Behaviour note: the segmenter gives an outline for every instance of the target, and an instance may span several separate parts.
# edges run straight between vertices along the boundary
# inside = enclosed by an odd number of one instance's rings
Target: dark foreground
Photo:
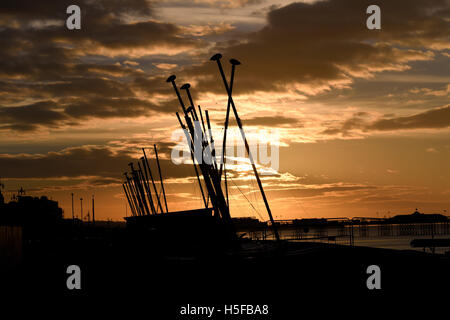
[[[259,243],[248,242],[243,245],[245,250],[235,253],[218,253],[211,249],[206,252],[196,252],[195,256],[170,255],[154,249],[149,245],[105,245],[93,242],[64,247],[56,245],[51,249],[30,251],[22,264],[12,270],[4,271],[2,275],[3,291],[15,296],[35,298],[56,297],[68,300],[72,298],[86,298],[90,301],[121,301],[115,307],[128,310],[133,303],[132,310],[146,309],[147,314],[164,314],[159,319],[207,319],[206,315],[184,316],[180,314],[183,306],[214,306],[219,309],[226,305],[268,305],[270,317],[256,316],[235,316],[216,313],[212,318],[235,319],[285,319],[284,315],[299,315],[314,302],[320,301],[326,305],[330,302],[342,301],[349,305],[377,301],[391,302],[399,297],[410,297],[415,301],[421,301],[422,297],[438,296],[450,289],[450,258],[442,256],[410,251],[399,251],[371,248],[342,246],[314,243],[284,243],[279,250],[272,242]],[[80,265],[81,273],[81,290],[68,290],[66,285],[68,265]],[[379,265],[381,272],[381,290],[368,290],[366,283],[369,276],[366,272],[369,265]]]

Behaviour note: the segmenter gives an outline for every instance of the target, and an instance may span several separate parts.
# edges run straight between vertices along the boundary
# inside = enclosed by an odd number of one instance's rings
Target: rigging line
[[[256,179],[253,174],[249,174],[250,180],[249,178],[250,184],[250,189],[251,187],[250,193],[253,197],[254,202],[256,205],[257,210],[261,210],[260,209],[259,203],[257,195],[259,195],[259,189],[256,185]]]
[[[229,194],[230,196],[232,201],[230,201],[228,205],[229,207],[230,213],[231,211],[231,203],[239,201],[239,198],[236,192],[237,191],[234,191],[231,185],[231,183],[230,182],[229,189]],[[231,175],[229,177],[231,182]]]
[[[257,208],[257,201],[255,195],[253,191],[256,189],[254,189],[253,180],[253,176],[252,176],[249,174],[246,176],[249,177],[248,184],[248,197],[249,201],[250,201],[254,204],[255,208],[255,210],[258,210],[260,208]]]
[[[253,198],[254,202],[255,203],[258,210],[260,210],[259,202],[258,199],[260,199],[259,186],[258,188],[257,183],[256,177],[255,175],[251,173],[251,168],[250,168],[248,173],[246,174],[251,178],[249,179],[250,183],[250,193]],[[250,160],[246,155],[245,158],[246,159],[242,162],[244,166],[248,164],[249,165],[251,165]],[[258,166],[258,163],[256,159],[255,161],[255,165]],[[256,153],[257,156],[258,152],[252,151],[252,153]],[[248,160],[248,162],[246,161],[245,160]]]
[[[234,180],[230,178],[230,179],[238,189],[245,198],[261,219],[261,221],[265,221],[264,220],[262,216],[259,212],[253,205],[242,191],[239,187],[234,181]]]
[[[230,213],[231,211],[231,202],[232,204],[235,200],[237,204],[237,201],[239,201],[239,195],[235,192],[237,191],[233,191],[233,189],[230,185],[229,192],[230,192],[230,196],[233,201],[230,201],[229,207],[230,209]]]
[[[311,215],[306,209],[303,204],[301,200],[297,199],[296,198],[296,203],[298,203],[301,207],[303,211],[309,219],[310,218],[312,217]],[[288,195],[294,198],[295,198],[293,194],[293,192],[294,191],[290,190],[288,191]]]
[[[219,163],[218,163],[220,166],[220,161],[223,161],[221,160],[222,158],[222,153],[223,151],[221,145],[222,147],[222,141],[220,141],[220,144],[218,144],[221,149],[220,158],[219,158],[217,154],[217,149],[218,151],[217,147],[215,148],[216,154],[217,159],[219,159]],[[221,128],[220,130],[220,134],[217,136],[222,137],[223,137],[223,134],[224,128]],[[219,140],[216,141],[219,142]],[[225,158],[224,161],[225,163]]]
[[[302,208],[304,212],[305,212],[308,217],[312,217],[311,216],[303,205],[301,201],[299,199],[298,202]]]
[[[261,196],[258,191],[260,189],[257,186],[256,178],[253,175],[251,180],[252,182],[253,191],[252,192],[254,196],[257,209],[260,210],[261,210],[260,206],[259,204],[261,200]]]
[[[262,220],[265,221],[259,213],[260,208],[257,196],[259,193],[258,194],[259,188],[256,186],[255,181],[256,183],[256,178],[250,173],[244,172],[243,174],[244,180],[246,176],[250,178],[248,179],[249,183],[249,196],[247,199],[252,206],[259,215]],[[247,157],[245,157],[245,160],[241,160],[238,158],[235,160],[238,166],[241,164],[245,167],[247,163]],[[252,198],[253,203],[255,203],[256,207],[254,207],[249,198]],[[238,190],[242,193],[240,189]]]

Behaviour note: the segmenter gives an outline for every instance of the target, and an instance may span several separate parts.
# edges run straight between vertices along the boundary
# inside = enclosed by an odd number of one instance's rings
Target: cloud
[[[0,23],[0,94],[2,100],[0,107],[1,130],[20,131],[31,131],[43,128],[57,128],[68,125],[78,125],[80,119],[91,118],[101,118],[151,116],[160,113],[174,112],[171,98],[161,96],[165,91],[152,90],[163,87],[154,85],[157,81],[152,81],[153,86],[143,86],[149,83],[143,74],[140,63],[131,59],[132,54],[149,54],[156,50],[161,54],[166,50],[182,50],[198,47],[203,40],[185,34],[177,25],[156,20],[151,3],[145,0],[101,0],[97,1],[83,0],[77,2],[82,12],[82,29],[75,31],[70,31],[65,28],[66,8],[73,2],[43,0],[39,4],[26,0],[19,0],[12,3],[0,3],[0,18],[8,23]],[[120,59],[112,59],[118,54],[124,54]],[[163,69],[171,64],[160,64]],[[158,92],[159,97],[150,99]]]
[[[244,124],[247,126],[265,126],[263,127],[272,126],[282,126],[286,125],[289,126],[298,125],[299,124],[298,119],[285,117],[283,116],[263,116],[259,117],[249,118],[244,120]]]
[[[322,186],[318,185],[313,188],[293,188],[272,189],[268,189],[268,193],[273,197],[278,197],[287,196],[299,198],[314,197],[326,195],[331,196],[344,195],[348,195],[353,193],[356,191],[377,189],[373,186],[357,185],[344,185],[326,186]]]
[[[64,25],[67,1],[56,2],[47,0],[37,5],[31,1],[22,0],[11,4],[3,4],[1,16],[16,21],[0,28],[0,78],[0,94],[4,110],[0,112],[4,121],[3,129],[32,131],[42,126],[57,127],[61,124],[76,124],[80,118],[93,117],[99,118],[149,116],[154,112],[172,112],[177,105],[172,103],[173,90],[164,81],[166,76],[145,76],[141,68],[146,64],[130,59],[135,53],[148,54],[166,48],[185,50],[195,48],[208,49],[201,37],[213,33],[217,34],[231,30],[233,26],[223,23],[192,27],[191,34],[186,34],[186,28],[156,20],[152,6],[145,0],[121,1],[81,1],[77,4],[82,8],[82,29],[76,32],[67,31]],[[237,68],[236,93],[270,90],[313,95],[336,87],[346,87],[354,77],[367,77],[382,70],[405,70],[409,61],[432,59],[431,44],[442,43],[446,21],[442,12],[443,0],[434,1],[432,11],[427,1],[417,1],[402,8],[389,2],[379,4],[385,11],[398,13],[398,20],[389,14],[383,15],[383,32],[372,32],[362,26],[364,4],[348,0],[309,3],[294,3],[284,7],[270,7],[267,16],[267,24],[263,29],[232,42],[217,43],[213,50],[223,50],[225,57],[237,57],[244,65]],[[214,63],[208,62],[190,67],[184,67],[183,77],[194,81],[203,91],[224,92]],[[247,124],[276,125],[295,125],[294,120],[256,117],[248,120]],[[183,67],[173,62],[152,63],[156,69],[165,70]],[[35,116],[36,123],[26,116],[21,120],[19,113],[28,110]],[[203,4],[218,6],[232,2],[226,1],[202,1]],[[237,1],[232,6],[242,6],[259,1]],[[113,58],[117,54],[123,54],[122,64],[115,62]],[[413,42],[405,40],[413,34],[417,38]],[[392,44],[407,45],[411,48],[401,48]],[[412,17],[418,22],[412,25],[408,22]],[[158,101],[151,96],[167,97]],[[41,24],[31,24],[36,20],[45,21]],[[61,25],[49,23],[60,19]],[[416,44],[424,45],[419,51]],[[19,106],[17,110],[8,108]]]
[[[38,178],[46,179],[50,178],[67,177],[71,178],[84,177],[98,177],[97,180],[106,178],[113,179],[122,179],[124,171],[129,170],[128,163],[137,161],[138,157],[126,149],[114,148],[107,146],[83,146],[79,147],[70,147],[57,152],[49,152],[45,154],[0,154],[0,174],[2,178],[10,179],[25,178],[29,179]],[[165,178],[189,177],[194,175],[194,171],[191,165],[175,165],[168,159],[160,159],[162,171]],[[150,160],[152,170],[156,170],[153,153],[148,151],[147,156]],[[108,179],[108,183],[112,182]]]
[[[97,77],[87,77],[85,78],[67,78],[63,81],[45,84],[37,87],[41,89],[40,90],[48,93],[53,96],[64,97],[73,96],[82,98],[83,97],[97,97],[99,96],[111,98],[129,96],[133,96],[134,94],[130,87],[118,81],[110,79]]]
[[[181,29],[173,24],[155,21],[151,2],[144,0],[134,0],[130,1],[122,0],[101,0],[97,1],[81,0],[76,3],[81,8],[81,30],[68,31],[64,25],[67,18],[66,9],[73,2],[65,0],[56,2],[48,0],[40,1],[38,5],[34,1],[20,0],[10,4],[3,3],[0,8],[0,17],[9,21],[0,32],[3,37],[10,35],[3,41],[8,42],[15,41],[22,45],[18,47],[24,51],[23,45],[28,43],[28,50],[39,44],[50,44],[55,47],[62,44],[68,44],[73,51],[95,52],[105,48],[111,49],[134,48],[144,48],[148,50],[157,46],[165,46],[171,48],[179,46],[184,47],[195,47],[199,41],[180,36]],[[48,21],[56,21],[56,23],[48,23]]]
[[[265,0],[196,0],[192,1],[174,0],[158,0],[164,6],[172,6],[177,7],[181,6],[198,7],[211,7],[225,9],[230,9],[243,7],[262,3]]]
[[[6,154],[0,155],[0,161],[2,169],[2,176],[6,178],[44,178],[67,177],[90,176],[116,177],[122,172],[121,168],[133,159],[127,154],[121,153],[116,153],[112,150],[106,147],[84,146],[86,147],[78,147],[68,148],[58,152],[50,152],[46,154],[26,154],[10,155]]]
[[[67,0],[54,1],[50,0],[42,0],[38,2],[31,0],[17,0],[13,2],[1,2],[0,8],[1,15],[13,17],[17,20],[42,19],[65,19],[67,17],[66,8],[74,2]],[[77,5],[81,8],[82,12],[86,11],[86,15],[96,16],[98,20],[104,20],[108,17],[110,19],[119,18],[128,15],[152,15],[153,11],[149,1],[143,0],[98,0],[94,1],[86,0],[78,0]]]
[[[311,3],[294,3],[283,7],[271,6],[267,11],[267,25],[259,31],[237,37],[235,41],[217,42],[203,39],[209,35],[227,32],[235,27],[226,23],[222,23],[185,27],[157,20],[152,5],[146,0],[82,1],[78,3],[82,10],[82,29],[76,32],[68,31],[64,26],[68,1],[57,2],[46,0],[37,5],[31,1],[21,0],[12,4],[2,4],[1,17],[13,21],[0,27],[0,96],[2,100],[0,114],[4,122],[2,129],[28,131],[44,126],[53,127],[78,124],[79,119],[148,116],[161,112],[173,112],[177,104],[173,102],[173,90],[164,82],[168,74],[155,76],[150,73],[175,68],[181,70],[179,83],[190,81],[203,91],[223,94],[223,86],[213,62],[197,63],[204,58],[204,52],[221,50],[226,58],[236,57],[244,64],[237,69],[235,94],[286,91],[292,96],[314,95],[331,89],[348,87],[355,77],[368,77],[385,70],[406,70],[410,61],[434,59],[434,48],[445,46],[445,28],[448,23],[445,17],[444,0],[437,0],[431,5],[426,1],[421,0],[410,3],[404,0],[395,5],[388,1],[379,4],[387,14],[383,14],[383,32],[373,32],[364,27],[365,2],[331,0]],[[245,121],[250,125],[295,126],[295,120],[280,117],[260,116]],[[246,6],[260,1],[200,1],[193,5],[232,6]],[[37,121],[19,115],[23,110],[30,110]],[[175,59],[166,56],[176,52],[184,52]],[[145,60],[133,59],[143,55],[148,56]],[[350,128],[358,126],[350,122],[345,125]],[[425,94],[443,94],[431,90]],[[186,49],[200,49],[193,54]],[[150,60],[157,52],[157,62]],[[327,133],[333,133],[337,128],[330,128]],[[183,5],[175,0],[174,5]],[[409,40],[413,34],[414,41]]]
[[[164,70],[168,70],[173,69],[177,67],[177,64],[161,63],[154,63],[155,66],[160,69]]]
[[[411,116],[407,116],[388,119],[381,119],[374,122],[364,127],[365,130],[377,130],[381,131],[409,129],[423,129],[430,128],[434,129],[445,128],[450,126],[450,105],[442,107],[433,109],[420,113]]]
[[[67,126],[74,126],[79,125],[80,120],[91,118],[107,119],[108,118],[133,118],[143,116],[149,116],[159,113],[175,113],[177,104],[175,100],[170,100],[160,103],[156,103],[136,98],[120,98],[88,97],[84,98],[79,97],[75,98],[71,98],[55,100],[46,100],[26,105],[16,106],[0,106],[0,130],[11,130],[24,132],[37,130],[42,127],[55,129]]]
[[[138,66],[139,64],[138,62],[126,60],[126,61],[123,62],[124,65]]]
[[[352,130],[362,130],[363,132],[376,131],[389,131],[402,130],[425,129],[440,129],[450,127],[450,105],[445,106],[432,109],[409,116],[383,118],[370,122],[358,116],[354,116],[346,120],[338,127],[334,127],[328,128],[321,133],[329,135],[341,134],[346,135],[350,134]]]
[[[386,172],[390,174],[396,174],[400,171],[393,169],[386,169]]]
[[[244,64],[237,69],[238,84],[234,93],[277,90],[284,91],[289,88],[311,95],[317,94],[316,87],[322,87],[322,91],[337,87],[348,86],[356,77],[368,78],[380,71],[402,71],[411,67],[407,64],[412,61],[429,60],[434,58],[433,49],[448,47],[448,36],[444,30],[448,30],[448,21],[445,10],[447,1],[443,0],[431,2],[422,0],[411,2],[406,0],[398,1],[382,1],[377,3],[383,10],[383,24],[381,33],[365,28],[365,11],[370,1],[332,0],[311,3],[295,3],[269,11],[267,18],[267,25],[261,30],[248,35],[244,40],[234,44],[226,43],[219,44],[213,49],[224,54],[224,63],[228,68],[227,58],[237,58]],[[190,76],[202,76],[199,86],[205,90],[215,91],[222,88],[220,82],[205,76],[210,75],[217,77],[216,67],[211,61],[201,65],[186,69]]]
[[[438,153],[439,151],[432,147],[430,147],[426,149],[426,152],[433,153]]]
[[[164,23],[156,21],[143,21],[145,22],[127,23],[117,23],[95,27],[95,30],[83,32],[83,31],[71,37],[67,32],[62,32],[54,35],[53,39],[69,41],[70,43],[79,42],[89,51],[94,53],[99,51],[95,47],[99,45],[109,49],[141,48],[148,49],[160,47],[164,46],[168,47],[194,48],[200,45],[200,41],[193,39],[180,37],[181,30],[176,25],[168,23]]]
[[[435,90],[428,88],[415,88],[410,90],[411,93],[418,94],[430,95],[432,96],[441,97],[448,96],[450,93],[450,84],[447,84],[443,89],[439,90]]]
[[[68,120],[68,116],[58,110],[56,105],[51,101],[44,101],[27,105],[12,107],[0,107],[0,123],[1,121],[0,130],[9,129],[17,131],[32,131],[37,129],[40,125],[44,125],[48,127],[58,127],[62,123]]]
[[[158,104],[136,98],[122,98],[114,99],[99,97],[86,100],[78,99],[72,103],[68,104],[65,108],[65,113],[75,118],[83,118],[90,117],[103,118],[120,117],[124,118],[129,117],[131,118],[145,115],[149,115],[151,111],[165,113],[173,113],[176,109],[175,101],[162,104]]]
[[[190,25],[185,27],[181,27],[183,31],[184,34],[198,36],[196,37],[214,35],[219,35],[230,31],[235,29],[236,28],[232,25],[224,22],[219,22],[221,23],[215,24],[209,23],[205,25]]]

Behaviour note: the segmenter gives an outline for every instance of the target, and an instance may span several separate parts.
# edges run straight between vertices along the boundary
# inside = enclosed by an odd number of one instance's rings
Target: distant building
[[[47,238],[51,239],[55,232],[59,228],[56,228],[62,220],[62,210],[58,205],[58,201],[49,200],[46,196],[36,197],[19,195],[12,201],[5,203],[3,196],[0,191],[0,269],[7,270],[16,266],[22,261],[24,246],[28,240],[37,239],[41,240]]]
[[[386,222],[391,223],[424,223],[443,222],[447,222],[448,218],[445,216],[441,214],[428,214],[420,213],[416,208],[416,211],[411,214],[401,215],[397,215],[391,218],[386,219]]]
[[[237,230],[244,230],[256,228],[266,227],[267,223],[266,222],[262,222],[257,219],[253,217],[235,217],[237,218],[232,218],[233,224]]]
[[[57,201],[50,200],[45,196],[38,197],[26,196],[18,196],[16,200],[5,203],[2,195],[0,198],[0,225],[17,225],[50,223],[62,220],[62,210],[58,205]]]

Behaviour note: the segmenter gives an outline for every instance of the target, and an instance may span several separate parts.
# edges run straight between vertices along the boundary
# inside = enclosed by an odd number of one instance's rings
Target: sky
[[[80,215],[80,197],[88,201],[95,195],[97,219],[120,220],[130,213],[121,186],[128,163],[138,160],[142,147],[146,147],[152,168],[156,170],[152,145],[158,147],[170,211],[203,207],[193,167],[188,163],[177,165],[170,160],[177,143],[172,134],[180,127],[174,112],[181,111],[172,88],[164,79],[176,73],[178,85],[190,82],[195,101],[209,111],[216,140],[220,141],[224,125],[227,97],[216,65],[208,59],[217,52],[222,53],[225,72],[229,78],[229,58],[236,58],[242,63],[236,70],[233,96],[245,129],[278,147],[279,167],[261,178],[275,219],[338,217],[381,217],[413,212],[417,207],[421,212],[446,214],[450,209],[450,2],[445,0],[388,1],[340,0],[298,2],[270,0],[154,0],[117,0],[43,1],[17,0],[0,3],[0,176],[7,200],[22,187],[31,196],[45,195],[59,202],[67,218],[71,216],[71,192],[75,198],[75,214]],[[269,220],[249,165],[242,156],[228,166],[231,215]],[[369,30],[366,26],[366,7],[375,3],[381,8],[381,30]],[[81,8],[81,30],[68,30],[66,7],[75,3]],[[268,167],[260,162],[257,168],[262,172]],[[84,214],[91,208],[85,203]]]

